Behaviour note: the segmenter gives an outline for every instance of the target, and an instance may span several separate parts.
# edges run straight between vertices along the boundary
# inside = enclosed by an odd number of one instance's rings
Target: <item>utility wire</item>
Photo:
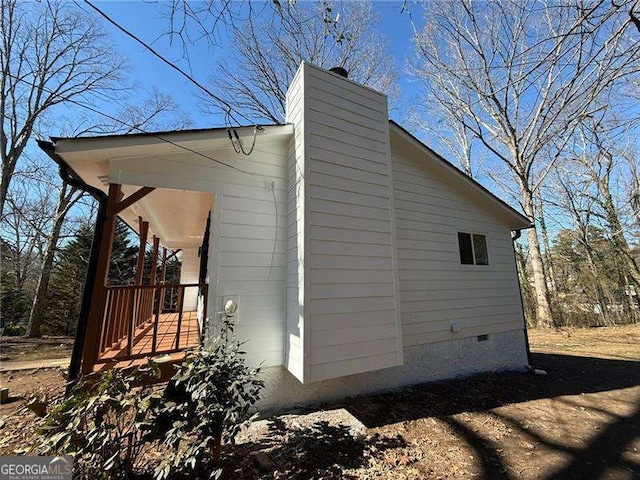
[[[239,168],[214,158],[210,156],[170,140],[155,133],[146,131],[143,129],[134,125],[131,125],[122,120],[71,99],[67,99],[65,100],[95,113],[102,115],[127,127],[135,129],[142,133],[152,136],[160,140],[199,156],[234,170],[250,175],[256,175],[256,174]]]
[[[83,0],[87,5],[94,10],[108,22],[141,45],[161,61],[180,73],[191,82],[215,100],[226,107],[226,115],[231,118],[239,125],[241,124],[232,114],[233,108],[229,103],[213,93],[213,92],[198,81],[191,75],[175,64],[164,57],[145,41],[141,39],[133,33],[124,28],[100,9],[88,0]],[[239,116],[251,123],[250,119],[240,112],[235,111]],[[74,0],[77,6],[82,8],[77,1]]]
[[[67,99],[65,100],[95,113],[102,115],[127,127],[135,129],[142,133],[152,136],[160,140],[199,156],[234,170],[250,175],[256,175],[256,174],[239,168],[214,158],[201,152],[195,150],[170,140],[155,133],[146,131],[143,129],[134,125],[131,125],[122,120],[71,99]]]
[[[262,131],[264,129],[260,126],[254,125],[253,139],[252,144],[248,152],[245,150],[241,140],[238,134],[236,129],[232,129],[233,131],[233,136],[230,129],[227,130],[228,136],[230,140],[234,150],[237,154],[242,153],[246,156],[250,156],[254,149],[258,130]],[[238,145],[236,147],[236,140]]]
[[[68,102],[97,114],[101,115],[130,129],[136,130],[144,134],[152,136],[160,140],[192,153],[239,172],[254,176],[258,176],[257,174],[242,169],[229,164],[180,144],[166,138],[156,133],[147,131],[140,127],[129,123],[123,120],[101,111],[88,105],[82,103],[70,98],[65,98],[64,101]],[[23,78],[18,77],[8,73],[4,73],[8,76],[15,80],[20,81],[28,85],[33,86],[32,83]],[[41,90],[53,95],[57,94],[51,90],[41,86]]]

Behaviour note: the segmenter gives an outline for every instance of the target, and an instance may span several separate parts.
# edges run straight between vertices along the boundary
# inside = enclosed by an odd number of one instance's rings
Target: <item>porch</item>
[[[197,327],[200,340],[207,320],[207,297],[221,309],[225,298],[246,297],[240,329],[244,339],[256,338],[255,344],[266,351],[269,364],[281,365],[284,346],[282,323],[284,316],[285,245],[287,236],[287,154],[293,131],[293,125],[252,127],[225,128],[81,138],[53,138],[54,143],[40,142],[41,146],[79,187],[90,191],[99,201],[96,230],[69,376],[74,379],[110,368],[142,363],[145,357],[166,356],[177,362],[200,341],[191,334]],[[120,220],[127,224],[140,238],[137,267],[128,266],[125,275],[111,260],[115,229]],[[180,259],[180,274],[167,279],[157,273],[164,256]],[[182,309],[169,309],[171,294],[164,291],[169,285],[186,287]],[[238,151],[238,142],[255,146],[250,156]],[[216,226],[209,231],[210,215],[215,218]],[[229,133],[241,139],[230,142]],[[210,237],[212,258],[208,258]]]
[[[183,360],[185,351],[196,348],[201,344],[203,337],[203,329],[198,318],[198,310],[187,310],[184,305],[185,291],[197,288],[204,301],[207,297],[208,284],[182,284],[178,285],[143,286],[106,286],[106,306],[103,319],[98,356],[92,371],[97,372],[112,368],[127,368],[143,364],[147,359],[162,355],[175,363]],[[200,312],[207,311],[203,301]]]
[[[211,195],[188,191],[110,184],[106,202],[106,212],[96,270],[96,277],[82,351],[82,373],[86,375],[114,368],[126,368],[143,364],[148,358],[162,357],[170,363],[179,363],[184,358],[186,351],[198,347],[202,343],[207,312],[208,287],[206,273],[209,230],[208,214],[212,200]],[[130,257],[136,269],[122,281],[122,272],[116,277],[110,274],[114,269],[111,257],[114,246],[115,224],[119,219],[127,224],[138,237],[137,258]],[[168,282],[167,269],[171,261],[174,265],[173,274]],[[163,373],[171,374],[170,369],[163,369]]]

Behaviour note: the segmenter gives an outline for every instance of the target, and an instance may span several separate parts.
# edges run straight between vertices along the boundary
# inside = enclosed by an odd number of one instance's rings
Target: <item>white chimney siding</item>
[[[388,114],[386,96],[337,75],[303,63],[297,73],[287,94],[287,122],[294,125],[294,135],[289,145],[288,165],[287,313],[285,339],[285,367],[303,383],[312,382],[402,365],[402,334],[400,324],[397,258],[394,237],[394,216]]]

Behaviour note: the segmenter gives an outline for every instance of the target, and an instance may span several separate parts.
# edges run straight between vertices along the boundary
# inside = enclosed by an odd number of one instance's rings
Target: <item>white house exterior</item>
[[[530,227],[530,221],[460,172],[388,118],[386,96],[338,75],[303,63],[288,90],[286,125],[235,128],[243,144],[247,156],[231,143],[227,128],[81,139],[55,139],[55,153],[87,183],[105,191],[108,183],[117,183],[132,192],[143,186],[157,189],[118,215],[135,228],[137,217],[148,218],[151,230],[167,248],[182,249],[183,283],[195,282],[201,273],[198,253],[209,212],[211,217],[207,267],[208,299],[207,324],[214,325],[228,299],[240,305],[235,318],[237,335],[244,341],[249,363],[262,366],[267,385],[263,406],[279,408],[484,371],[523,370],[527,363],[527,345],[511,232]],[[195,307],[198,298],[185,299]]]

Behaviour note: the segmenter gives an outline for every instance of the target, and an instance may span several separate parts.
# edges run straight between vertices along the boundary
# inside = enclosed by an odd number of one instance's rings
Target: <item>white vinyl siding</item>
[[[398,288],[395,260],[387,104],[383,95],[306,64],[301,67],[289,93],[288,121],[294,123],[296,139],[292,144],[289,168],[289,230],[288,309],[288,333],[290,341],[301,328],[299,344],[291,343],[289,349],[303,348],[304,355],[290,353],[289,365],[298,360],[298,374],[289,366],[290,371],[305,383],[394,366],[402,364],[402,348],[399,329]],[[299,195],[305,199],[302,206]]]
[[[304,381],[304,320],[305,301],[304,294],[305,244],[304,240],[305,220],[305,181],[304,177],[305,161],[305,147],[304,111],[305,105],[303,92],[304,86],[304,76],[301,68],[297,73],[287,93],[287,122],[294,125],[294,134],[289,143],[287,155],[287,216],[286,261],[286,314],[284,334],[284,365],[298,380]]]
[[[489,211],[451,185],[443,175],[429,164],[438,160],[425,154],[415,159],[402,154],[397,148],[392,155],[397,245],[398,249],[403,340],[405,347],[464,337],[510,331],[523,328],[522,309],[509,227]],[[489,265],[461,265],[457,232],[481,232],[486,238]],[[451,332],[453,322],[460,328],[459,332]]]
[[[199,280],[200,259],[198,255],[198,249],[194,248],[189,249],[183,249],[180,274],[180,284],[197,284]],[[198,288],[186,288],[184,293],[183,308],[184,311],[196,311],[197,306]],[[203,234],[205,227],[203,224]]]
[[[217,266],[214,303],[216,311],[222,311],[227,300],[233,299],[240,305],[236,317],[236,334],[239,340],[247,342],[247,360],[252,366],[264,362],[265,366],[282,365],[284,357],[283,321],[285,317],[284,282],[286,227],[285,203],[281,202],[275,203],[273,198],[260,200],[231,195],[217,195],[212,228],[217,234],[210,246],[216,259],[209,263]],[[256,229],[260,230],[260,234],[256,236]]]
[[[232,149],[215,151],[210,157],[245,171],[239,171],[190,152],[154,157],[152,162],[148,157],[111,161],[110,180],[129,184],[211,192],[216,195],[212,214],[208,272],[209,282],[208,316],[211,327],[218,321],[225,302],[230,297],[236,299],[239,305],[236,327],[238,339],[247,342],[247,360],[252,365],[283,365],[284,355],[285,284],[285,248],[287,232],[287,207],[285,151],[281,146],[262,141],[250,157],[235,153]]]

